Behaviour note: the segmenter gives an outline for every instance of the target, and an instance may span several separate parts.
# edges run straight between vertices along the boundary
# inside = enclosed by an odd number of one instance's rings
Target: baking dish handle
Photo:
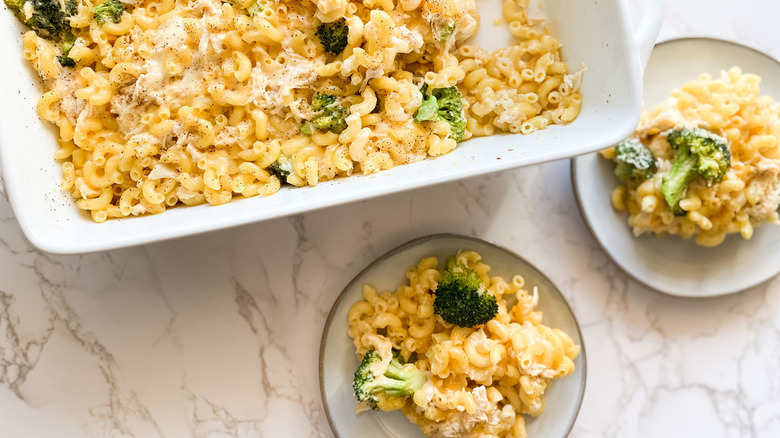
[[[644,69],[657,38],[663,20],[664,12],[664,0],[645,0],[642,15],[639,23],[635,31],[635,36],[639,50],[642,69]]]

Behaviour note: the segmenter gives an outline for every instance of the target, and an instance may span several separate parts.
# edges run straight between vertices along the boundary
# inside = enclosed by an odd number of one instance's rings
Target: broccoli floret
[[[348,109],[341,105],[338,97],[329,94],[321,93],[317,93],[312,100],[311,108],[314,116],[310,121],[305,123],[301,128],[302,132],[306,133],[307,131],[311,133],[313,129],[327,129],[336,133],[341,133],[347,127],[346,118],[349,114]]]
[[[413,364],[406,363],[398,351],[393,350],[393,357],[384,373],[378,376],[373,373],[383,359],[375,350],[371,350],[366,353],[354,374],[353,385],[354,394],[358,401],[367,402],[372,409],[377,410],[379,401],[388,399],[408,397],[421,388],[426,380],[425,374]]]
[[[437,115],[438,108],[438,102],[437,98],[431,95],[424,99],[417,111],[417,113],[415,116],[415,121],[419,123],[425,121],[438,120],[438,113]]]
[[[63,5],[57,0],[4,0],[6,5],[15,15],[18,19],[29,27],[41,37],[57,42],[61,41],[65,36],[71,34],[71,29],[68,18],[76,13],[77,6],[75,0],[69,0]]]
[[[20,22],[26,23],[27,20],[25,14],[22,9],[24,4],[27,0],[4,0],[4,2],[8,8],[17,18]]]
[[[277,177],[282,183],[286,183],[288,177],[291,173],[293,169],[292,166],[292,162],[284,155],[280,155],[278,159],[266,168],[266,170]]]
[[[72,68],[76,67],[76,61],[66,55],[60,55],[56,57],[56,58],[60,64],[64,67]]]
[[[106,22],[111,21],[114,23],[118,23],[121,21],[121,17],[124,12],[124,5],[118,0],[107,0],[92,9],[96,20],[99,25],[103,26]]]
[[[622,180],[632,179],[645,180],[651,177],[656,171],[656,162],[650,150],[646,147],[637,138],[629,138],[618,144],[615,149],[615,153],[617,165],[615,169],[615,174]]]
[[[301,133],[305,134],[306,135],[312,135],[313,133],[314,127],[313,129],[312,123],[307,121],[302,124],[300,128]]]
[[[451,255],[447,262],[447,267],[441,277],[435,290],[434,307],[434,312],[442,317],[446,322],[463,327],[472,327],[486,323],[495,317],[498,312],[498,306],[495,296],[487,292],[479,276],[475,271],[455,262],[455,258]]]
[[[75,43],[75,39],[71,38],[67,38],[63,43],[62,51],[61,55],[56,57],[59,63],[64,67],[69,67],[71,68],[76,67],[76,63],[73,59],[68,56],[70,51],[73,47]]]
[[[443,41],[450,37],[453,33],[455,30],[455,24],[453,23],[446,23],[441,26],[439,30],[439,40]]]
[[[667,140],[671,148],[677,152],[677,156],[668,173],[664,176],[662,184],[662,192],[672,212],[676,215],[685,215],[685,211],[679,206],[679,202],[683,197],[688,184],[697,179],[703,179],[708,183],[719,182],[725,175],[731,164],[731,155],[726,140],[704,129],[698,128],[691,129],[683,128],[672,130],[667,136]]]
[[[249,13],[253,16],[258,14],[261,12],[261,8],[259,4],[256,2],[254,2],[248,6],[247,9]]]
[[[236,5],[240,7],[244,7],[251,16],[255,15],[261,12],[261,8],[257,1],[254,1],[245,6],[245,5],[240,2],[236,0],[224,0],[232,5]]]
[[[426,96],[427,90],[427,83],[421,89],[424,99],[415,116],[415,121],[418,123],[435,120],[439,118],[443,119],[450,125],[451,129],[449,136],[457,141],[461,141],[466,128],[466,120],[463,112],[462,97],[456,86],[441,88],[436,88],[432,90],[430,95]]]
[[[330,53],[336,55],[340,54],[344,49],[348,42],[348,34],[349,30],[345,19],[341,19],[331,23],[323,23],[318,26],[315,34],[320,40],[325,50]]]

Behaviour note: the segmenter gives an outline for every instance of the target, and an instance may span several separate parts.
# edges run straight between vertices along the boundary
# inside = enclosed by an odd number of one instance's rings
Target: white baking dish
[[[0,10],[0,45],[5,56],[5,65],[0,71],[0,98],[0,155],[7,192],[16,217],[29,240],[42,250],[54,253],[81,253],[129,246],[199,233],[269,219],[458,179],[591,152],[616,142],[632,132],[638,120],[641,104],[642,61],[649,53],[661,22],[662,0],[648,0],[638,32],[632,29],[626,5],[622,0],[583,1],[549,0],[544,2],[544,11],[554,27],[554,33],[563,44],[563,55],[574,71],[584,64],[587,69],[582,86],[583,104],[581,113],[575,122],[565,126],[555,126],[531,135],[500,135],[463,142],[455,151],[445,156],[367,176],[354,176],[320,184],[315,187],[285,189],[270,197],[236,200],[220,207],[204,206],[175,208],[158,215],[115,220],[97,224],[76,208],[68,194],[60,192],[61,171],[53,156],[56,145],[54,128],[38,118],[35,107],[41,92],[35,73],[21,55],[21,27],[9,11]],[[501,0],[478,0],[483,21],[477,41],[488,48],[505,43],[509,36],[504,26],[492,26],[493,18],[500,17]]]

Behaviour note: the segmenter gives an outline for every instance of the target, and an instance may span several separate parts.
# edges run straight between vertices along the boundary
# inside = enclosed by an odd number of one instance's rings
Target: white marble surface
[[[508,246],[545,271],[569,299],[581,323],[590,361],[586,395],[571,437],[780,437],[780,278],[742,294],[707,300],[682,300],[659,295],[629,280],[608,260],[590,236],[576,208],[570,185],[568,161],[547,164],[215,233],[137,248],[80,256],[51,256],[34,250],[24,238],[4,194],[0,190],[0,437],[331,437],[320,400],[317,371],[318,344],[327,312],[342,287],[370,260],[402,242],[421,235],[447,231],[478,236]],[[667,1],[666,22],[659,37],[706,35],[743,42],[780,58],[779,4],[773,0],[709,0]]]

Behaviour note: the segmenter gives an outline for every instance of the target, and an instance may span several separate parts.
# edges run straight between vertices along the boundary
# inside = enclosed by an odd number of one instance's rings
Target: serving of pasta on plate
[[[569,123],[579,114],[581,72],[572,74],[560,55],[560,45],[544,21],[527,16],[528,0],[504,0],[504,19],[516,42],[492,53],[468,42],[480,26],[475,0],[162,0],[4,0],[9,9],[30,29],[23,35],[23,54],[41,78],[44,90],[36,107],[41,118],[57,125],[59,146],[53,156],[62,164],[62,187],[94,221],[157,213],[178,205],[223,204],[234,198],[275,194],[283,185],[308,186],[355,173],[368,174],[448,153],[461,141],[498,132],[530,133],[553,124]]]
[[[687,238],[695,237],[696,244],[709,247],[721,244],[728,234],[738,234],[747,240],[753,236],[755,226],[764,222],[780,224],[780,105],[769,96],[761,94],[759,76],[733,67],[716,78],[704,74],[672,91],[670,97],[643,113],[640,124],[632,137],[615,147],[601,152],[603,156],[616,162],[616,174],[622,181],[610,194],[614,208],[629,213],[628,222],[635,234],[652,233],[657,235],[674,234]]]
[[[407,281],[393,290],[379,291],[369,284],[363,285],[363,299],[353,304],[347,314],[348,332],[360,362],[353,381],[354,394],[358,401],[356,412],[369,409],[389,411],[399,410],[427,436],[443,438],[480,437],[505,437],[518,438],[526,436],[525,416],[538,417],[545,409],[545,393],[553,382],[572,373],[580,348],[565,331],[542,324],[542,312],[536,309],[539,297],[536,287],[528,287],[520,274],[505,278],[490,274],[491,268],[475,250],[463,250],[447,258],[445,265],[441,266],[437,257],[425,257],[405,271]]]

